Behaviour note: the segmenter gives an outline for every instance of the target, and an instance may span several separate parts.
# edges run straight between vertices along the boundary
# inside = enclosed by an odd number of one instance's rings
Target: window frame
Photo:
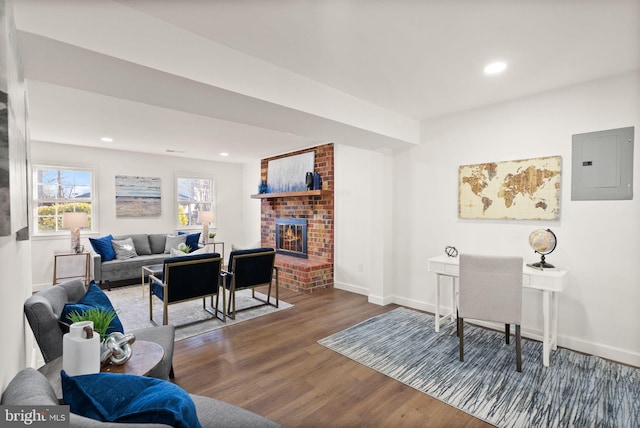
[[[96,191],[96,169],[89,167],[68,166],[60,165],[34,164],[32,167],[32,195],[31,199],[32,207],[30,216],[32,236],[36,237],[55,236],[70,234],[68,229],[62,229],[61,224],[62,212],[56,212],[52,215],[56,218],[54,230],[46,230],[42,231],[38,227],[40,217],[45,217],[39,215],[40,204],[45,203],[57,204],[82,203],[90,203],[89,222],[89,227],[81,229],[81,234],[86,233],[94,233],[97,229],[98,198]],[[40,170],[70,171],[90,173],[90,198],[39,198],[38,185],[40,184],[38,179]]]
[[[216,198],[217,194],[215,188],[215,178],[211,176],[201,176],[190,174],[176,174],[175,178],[174,211],[175,219],[174,223],[177,230],[202,230],[203,226],[199,221],[199,216],[194,214],[195,217],[194,222],[186,225],[180,223],[181,214],[180,213],[180,206],[185,205],[185,201],[180,201],[180,180],[204,180],[209,181],[209,201],[199,202],[195,200],[187,203],[192,204],[210,204],[210,209],[214,214],[214,221],[210,225],[211,228],[215,228],[217,220],[216,209]],[[202,210],[195,210],[196,213]]]

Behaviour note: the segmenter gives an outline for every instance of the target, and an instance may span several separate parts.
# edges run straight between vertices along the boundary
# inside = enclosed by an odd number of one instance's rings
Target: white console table
[[[561,268],[543,269],[532,268],[525,265],[523,269],[522,287],[538,290],[542,292],[543,332],[543,366],[549,366],[550,354],[551,350],[557,349],[558,300],[558,293],[563,291],[567,277],[568,269]],[[454,303],[449,313],[440,315],[440,294],[441,276],[452,277],[451,302],[456,302],[456,295],[457,279],[459,275],[459,258],[442,255],[428,259],[428,270],[435,273],[437,277],[435,293],[435,330],[439,331],[440,325],[450,320],[455,322],[456,316]]]

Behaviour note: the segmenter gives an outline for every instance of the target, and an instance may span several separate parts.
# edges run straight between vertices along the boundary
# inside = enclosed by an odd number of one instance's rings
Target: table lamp
[[[88,216],[86,212],[64,212],[62,219],[62,228],[66,229],[70,229],[71,235],[71,248],[75,253],[79,252],[80,244],[80,228],[85,228],[89,226],[88,220]]]
[[[209,235],[209,224],[214,221],[214,213],[211,211],[199,211],[199,221],[203,226],[203,230],[202,234],[203,236],[203,243],[206,244],[208,243]]]

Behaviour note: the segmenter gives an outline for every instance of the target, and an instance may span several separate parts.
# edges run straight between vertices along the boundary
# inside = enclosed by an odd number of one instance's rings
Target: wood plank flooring
[[[397,305],[379,306],[368,302],[365,296],[334,289],[325,290],[309,296],[281,288],[280,297],[295,307],[177,342],[174,353],[175,383],[192,393],[213,397],[245,408],[267,417],[287,427],[488,427],[488,424],[319,345],[318,340],[378,314],[394,309]]]

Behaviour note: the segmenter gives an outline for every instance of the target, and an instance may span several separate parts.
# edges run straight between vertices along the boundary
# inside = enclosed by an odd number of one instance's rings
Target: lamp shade
[[[89,226],[88,220],[88,216],[86,212],[64,212],[62,219],[62,228],[67,229],[84,228]]]
[[[204,225],[207,224],[212,223],[214,220],[214,213],[211,211],[199,211],[199,222]]]

